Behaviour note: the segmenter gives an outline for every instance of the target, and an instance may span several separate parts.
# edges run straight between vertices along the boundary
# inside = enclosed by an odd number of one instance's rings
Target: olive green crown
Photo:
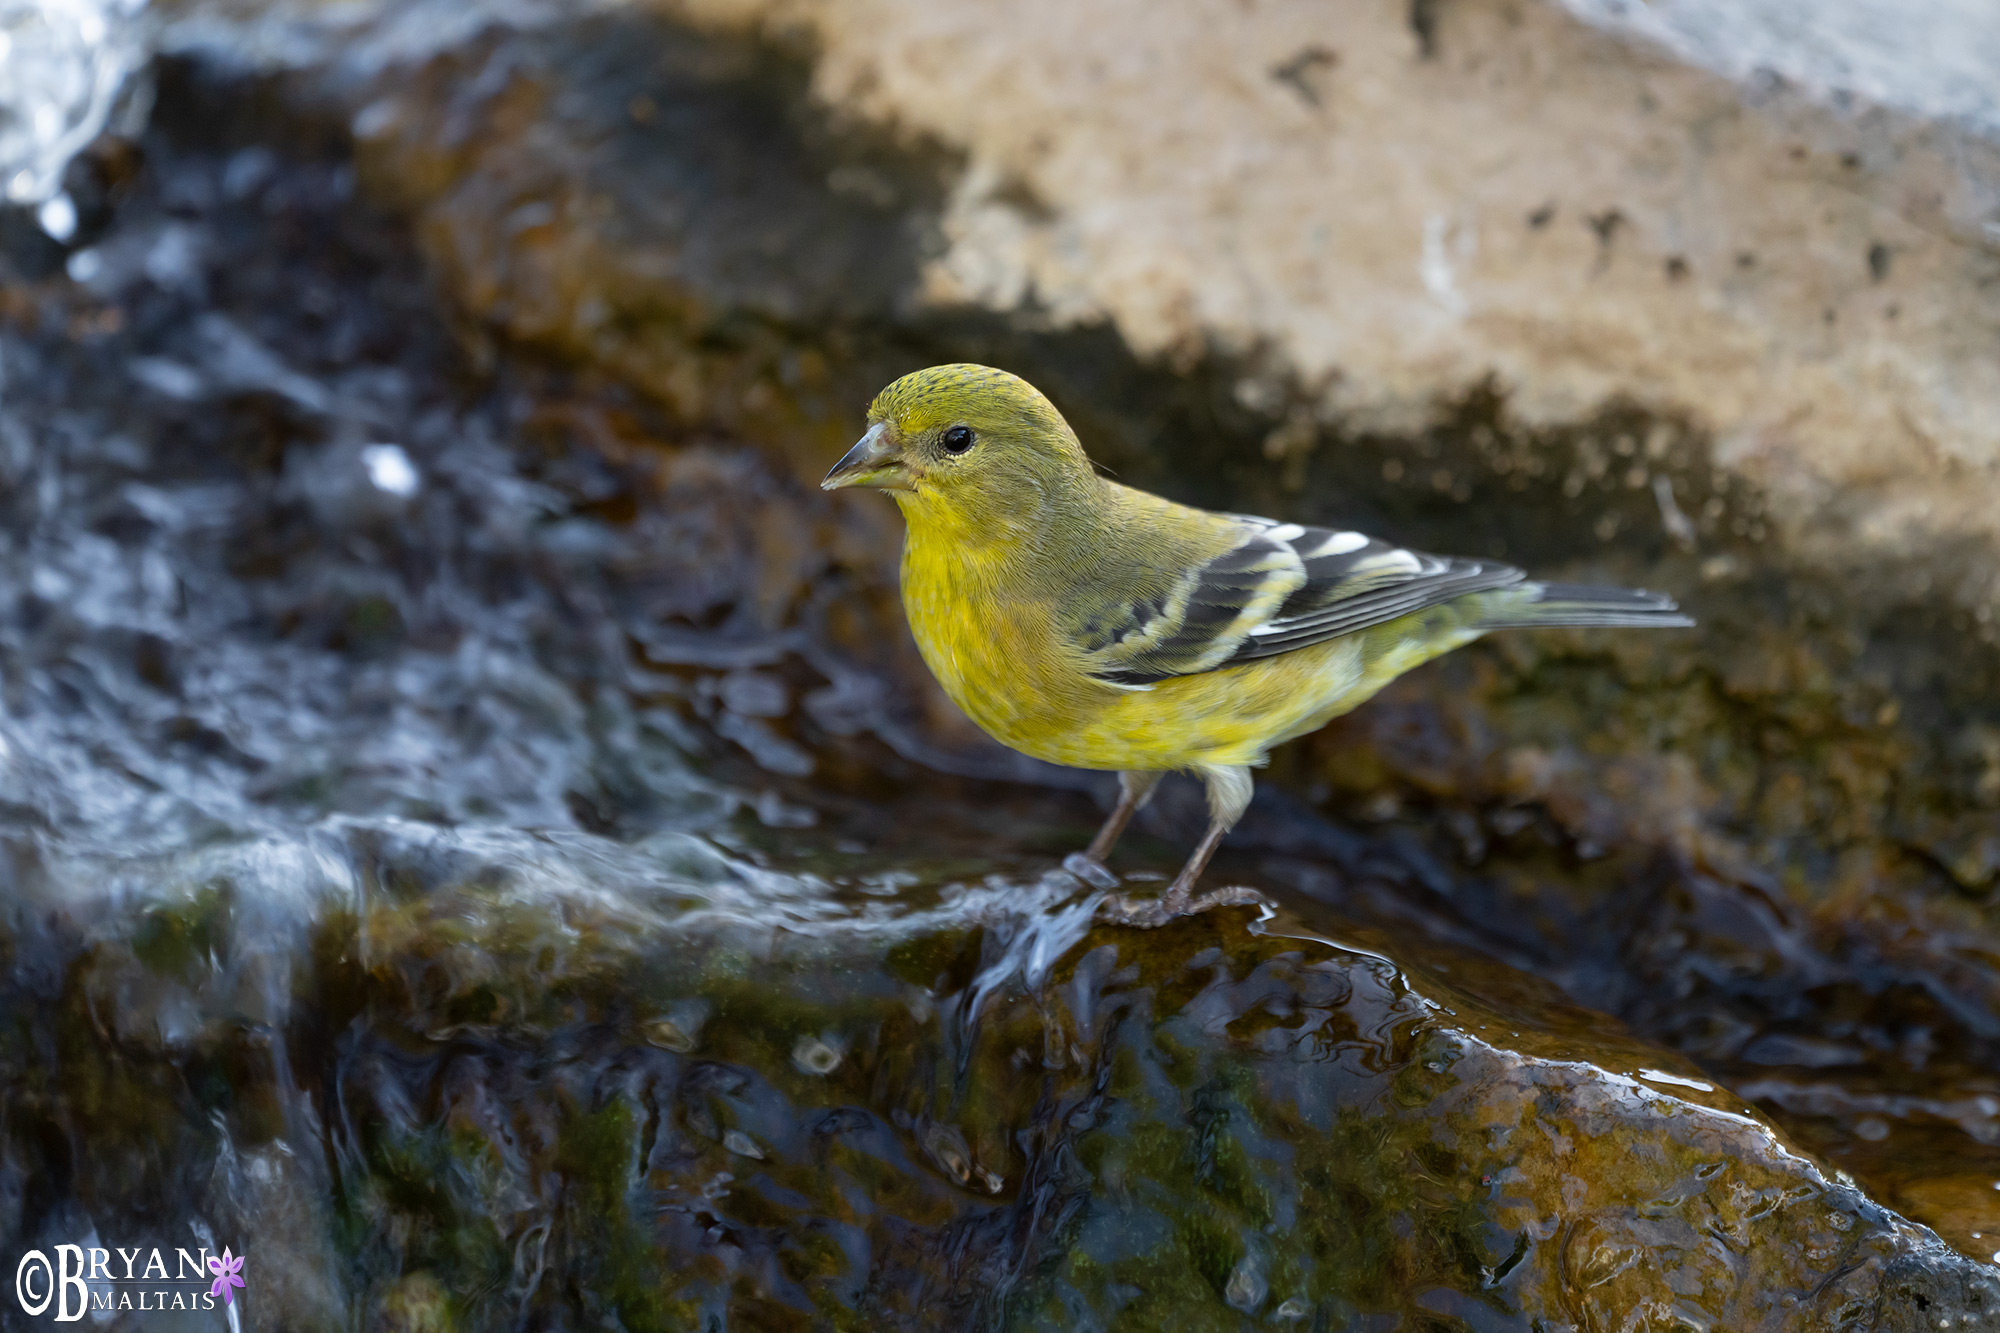
[[[976,426],[1008,419],[1035,429],[1067,435],[1069,431],[1059,412],[1033,385],[1009,372],[980,364],[958,363],[934,366],[905,375],[881,390],[869,408],[870,422],[893,421],[904,434],[918,436],[959,420]]]

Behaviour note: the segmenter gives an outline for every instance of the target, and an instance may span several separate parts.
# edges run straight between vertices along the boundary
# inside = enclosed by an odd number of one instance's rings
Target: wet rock
[[[799,49],[624,12],[563,17],[524,5],[511,26],[210,25],[160,69],[160,111],[70,262],[0,287],[4,888],[1,1209],[7,1237],[249,1232],[288,1273],[245,1296],[253,1325],[587,1322],[1034,1326],[1414,1322],[1594,1328],[1631,1315],[1728,1327],[1861,1327],[1982,1314],[1987,1278],[1888,1202],[1982,1258],[1993,1157],[1994,1005],[1976,828],[1987,790],[1978,656],[1951,657],[1926,592],[1857,622],[1860,593],[1771,554],[1772,510],[1695,420],[1626,405],[1553,426],[1475,393],[1436,428],[1402,435],[1322,424],[1295,384],[1272,397],[1247,353],[1145,365],[1115,332],[926,303],[964,167],[956,152],[827,116]],[[1065,776],[993,753],[943,709],[898,627],[887,513],[830,502],[810,488],[877,384],[918,360],[1004,359],[1047,381],[1132,478],[1258,508],[1340,506],[1401,535],[1561,565],[1584,530],[1626,574],[1713,580],[1716,628],[1683,644],[1550,637],[1449,659],[1324,740],[1289,751],[1221,868],[1290,904],[1261,934],[1230,912],[1150,935],[1087,929],[1077,881],[1049,873],[1096,815]],[[1182,794],[1168,789],[1116,868],[1171,869]],[[1320,91],[1341,67],[1306,59],[1277,88]],[[1860,1190],[1790,1144],[1855,1170]]]
[[[427,888],[352,898],[332,880],[289,926],[288,990],[245,1055],[240,998],[272,965],[271,922],[200,894],[144,908],[77,902],[10,939],[45,956],[48,993],[11,992],[39,1071],[71,1071],[32,1101],[39,1119],[93,1145],[93,1165],[70,1182],[100,1220],[196,1202],[266,1272],[243,1297],[254,1327],[320,1325],[333,1317],[326,1292],[361,1291],[370,1327],[485,1326],[512,1318],[665,1327],[770,1319],[894,1328],[1227,1325],[1237,1311],[1347,1325],[1385,1317],[1458,1319],[1489,1328],[1607,1328],[1631,1314],[1729,1328],[1871,1329],[1949,1312],[1955,1327],[2000,1327],[1991,1276],[1815,1167],[1737,1099],[1574,1012],[1519,1005],[1503,1015],[1369,952],[1322,941],[1334,923],[1221,911],[1151,932],[1093,928],[1070,878],[926,885],[899,904],[821,905],[774,935],[721,876],[692,881],[668,846],[619,854],[647,883],[609,894],[588,842],[549,847],[358,828],[318,849],[328,869]],[[175,1179],[219,1178],[206,1196],[107,1168],[146,1157],[175,1142]],[[714,1017],[671,1051],[651,1038],[664,1014],[713,1004]],[[255,1201],[266,1188],[331,1212],[302,1233]],[[88,1018],[116,988],[125,1034],[109,1063]],[[287,889],[286,869],[238,858],[239,892],[258,897]],[[837,1066],[802,1066],[793,1052],[833,1032],[848,1048]],[[168,921],[212,961],[190,972],[157,940]],[[204,1111],[198,1089],[221,1060],[230,1093]],[[46,1164],[15,1157],[35,1191],[53,1187]]]
[[[427,254],[479,336],[584,363],[651,394],[668,440],[740,431],[812,478],[852,435],[854,407],[891,376],[929,359],[998,359],[1045,384],[1122,477],[1194,500],[1370,527],[1428,547],[1502,556],[1547,572],[1670,587],[1704,622],[1691,636],[1516,635],[1446,659],[1277,761],[1274,773],[1323,809],[1421,840],[1496,911],[1462,911],[1445,935],[1562,977],[1575,993],[1727,1072],[1739,1052],[1800,1027],[1860,1031],[1882,1076],[1992,1064],[1994,972],[1949,939],[1995,940],[1988,869],[2000,664],[1983,608],[1992,559],[1979,489],[1914,462],[1889,480],[1858,446],[1879,411],[1958,412],[1932,371],[1969,355],[1956,334],[1895,346],[1910,375],[1845,374],[1889,345],[1833,308],[1886,300],[1871,264],[1827,269],[1834,242],[1928,181],[1952,219],[1924,235],[1924,273],[1978,271],[1979,139],[1947,166],[1919,121],[1827,108],[1803,90],[1752,101],[1725,80],[1616,42],[1546,7],[1456,6],[1433,17],[1429,57],[1401,7],[1352,16],[1341,40],[1266,87],[1226,73],[1258,41],[1275,70],[1312,45],[1295,15],[1246,20],[1224,41],[1149,46],[1160,67],[1114,96],[1086,73],[1099,39],[1053,19],[1022,40],[1073,43],[1023,67],[1011,45],[971,42],[979,10],[954,11],[934,47],[898,8],[812,10],[810,62],[772,9],[693,9],[694,28],[622,12],[427,50],[392,76],[327,55],[303,62],[292,95],[353,117],[366,187],[414,217]],[[889,744],[925,764],[993,774],[1003,764],[941,699],[895,627],[892,515],[862,496],[833,540],[861,595],[841,603],[843,652],[888,688],[847,683],[805,701],[808,714],[871,689],[905,708]],[[1940,330],[1978,325],[1976,283],[1928,279],[1895,299]],[[1382,171],[1377,152],[1438,164],[1391,201],[1362,210],[1325,182]],[[805,775],[809,759],[733,709],[722,729],[768,769]],[[1705,214],[1695,246],[1682,181],[1769,180]],[[1274,155],[1222,190],[1192,187],[1240,141]],[[929,97],[943,60],[990,96]],[[1981,458],[1983,428],[1953,416],[1952,449]],[[1555,149],[1618,124],[1618,151]],[[1389,924],[1405,909],[1348,895],[1343,905]],[[1247,272],[1202,248],[1222,241],[1260,257]],[[1861,1165],[1857,1118],[1829,1145]],[[1457,156],[1470,143],[1487,156],[1470,186]],[[1440,263],[1462,312],[1431,290]],[[1200,106],[1183,142],[1155,143]],[[1814,414],[1768,417],[1803,395]]]

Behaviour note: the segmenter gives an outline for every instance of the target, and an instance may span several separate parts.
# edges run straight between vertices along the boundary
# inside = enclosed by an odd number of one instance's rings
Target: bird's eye
[[[974,432],[966,426],[958,425],[947,430],[941,438],[941,444],[945,451],[954,455],[966,453],[975,442]]]

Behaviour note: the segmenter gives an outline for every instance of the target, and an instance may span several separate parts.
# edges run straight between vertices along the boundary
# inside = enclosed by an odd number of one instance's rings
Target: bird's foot
[[[1172,921],[1222,907],[1241,906],[1270,906],[1269,900],[1257,890],[1244,886],[1225,886],[1197,896],[1177,882],[1157,899],[1143,901],[1120,895],[1108,897],[1098,906],[1096,917],[1101,923],[1147,929],[1159,928]]]
[[[1071,853],[1062,861],[1062,869],[1091,888],[1107,891],[1117,888],[1121,882],[1118,876],[1109,870],[1102,862],[1085,853]]]

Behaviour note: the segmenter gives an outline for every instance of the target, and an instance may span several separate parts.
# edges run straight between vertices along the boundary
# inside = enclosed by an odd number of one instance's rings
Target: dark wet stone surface
[[[1628,1313],[1735,1328],[1881,1328],[1914,1299],[1989,1319],[2000,1284],[1802,1159],[1726,1092],[1643,1064],[1642,1046],[1593,1038],[1570,1014],[1503,1015],[1403,975],[1387,958],[1302,937],[1306,923],[1226,911],[1154,932],[1087,929],[1089,904],[1065,878],[905,887],[894,901],[836,892],[776,922],[746,918],[743,870],[689,839],[592,852],[573,839],[470,839],[405,829],[321,839],[320,911],[281,925],[245,899],[269,887],[240,853],[209,864],[240,879],[98,924],[57,1000],[61,1016],[116,1015],[107,1034],[57,1019],[57,1085],[13,1109],[91,1124],[93,1150],[68,1181],[100,1232],[144,1228],[142,1203],[165,1191],[287,1279],[285,1324],[333,1324],[355,1307],[378,1326],[868,1327],[1237,1328],[1246,1317],[1284,1327],[1614,1328]],[[546,878],[559,859],[594,882],[567,895]]]
[[[1250,428],[1204,398],[1217,383],[1119,363],[1103,336],[898,320],[943,162],[813,126],[797,61],[641,24],[526,40],[493,33],[412,75],[355,163],[326,84],[170,63],[147,139],[97,153],[87,281],[17,272],[0,291],[0,899],[0,1257],[94,1233],[118,1244],[231,1243],[250,1256],[252,1327],[1614,1329],[1984,1327],[1996,1321],[1991,1273],[1884,1206],[1936,1225],[1965,1252],[2000,1230],[1990,968],[1981,919],[1962,899],[1802,897],[1740,848],[1690,834],[1655,742],[1699,743],[1669,650],[1572,639],[1451,658],[1344,729],[1287,754],[1218,869],[1281,900],[1275,919],[1223,911],[1155,933],[1088,928],[1085,890],[1051,868],[1088,836],[1101,784],[1003,756],[936,711],[884,583],[890,519],[812,488],[874,384],[903,362],[974,353],[1044,367],[1119,448]],[[657,275],[609,324],[550,326],[588,308],[567,280],[609,254]],[[1170,788],[1118,860],[1124,872],[1170,872],[1195,792]],[[1509,744],[1501,723],[1555,715],[1631,763]],[[1185,487],[1203,456],[1166,447],[1150,465]]]

